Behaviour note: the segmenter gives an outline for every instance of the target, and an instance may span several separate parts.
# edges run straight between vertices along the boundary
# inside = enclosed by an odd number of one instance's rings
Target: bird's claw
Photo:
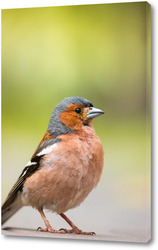
[[[65,233],[69,233],[69,230],[62,228],[58,230],[60,231],[64,231]]]
[[[63,234],[67,232],[63,229],[57,230],[55,230],[55,229],[51,227],[47,228],[43,228],[39,227],[38,226],[37,231],[45,232],[56,233],[62,233]]]
[[[96,235],[95,232],[85,232],[81,230],[76,227],[71,229],[70,230],[62,228],[58,231],[64,231],[66,233],[82,234],[83,235]]]
[[[46,232],[49,230],[47,228],[43,228],[39,227],[38,226],[37,231]]]

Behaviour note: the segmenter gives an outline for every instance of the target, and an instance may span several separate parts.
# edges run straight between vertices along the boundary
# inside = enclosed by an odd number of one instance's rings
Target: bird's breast
[[[56,211],[58,213],[64,212],[69,209],[78,206],[87,196],[90,192],[97,184],[100,178],[103,166],[103,149],[100,141],[98,137],[93,133],[87,135],[87,137],[79,135],[68,135],[60,136],[61,142],[57,143],[56,147],[53,147],[53,151],[44,156],[41,164],[41,168],[35,174],[28,178],[25,184],[25,190],[29,190],[29,194],[31,198],[31,203],[36,207],[43,206],[48,209]]]

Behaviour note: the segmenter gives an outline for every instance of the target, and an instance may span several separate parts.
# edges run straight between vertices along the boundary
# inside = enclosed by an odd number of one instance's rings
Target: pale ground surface
[[[151,229],[147,228],[148,222],[148,213],[135,211],[127,209],[116,209],[116,206],[110,206],[110,197],[107,203],[103,196],[102,199],[98,194],[100,193],[101,183],[79,207],[68,211],[66,214],[79,228],[85,231],[92,231],[97,234],[93,236],[73,235],[67,234],[63,235],[46,233],[40,232],[36,230],[39,226],[44,227],[44,224],[38,212],[30,207],[24,207],[20,210],[9,220],[5,223],[3,227],[2,234],[7,235],[27,236],[38,237],[64,238],[73,239],[99,240],[106,241],[114,241],[137,242],[145,242],[149,241],[150,237],[150,230]],[[50,212],[44,211],[50,223],[55,229],[66,228],[70,228],[68,224],[58,215]],[[105,193],[105,197],[109,194]],[[94,206],[96,211],[94,214]]]
[[[70,234],[61,234],[63,235],[58,234],[54,234],[46,232],[43,233],[43,232],[36,231],[32,229],[11,228],[7,227],[6,227],[2,232],[3,235],[18,236],[36,237],[53,238],[69,239],[82,240],[92,240],[107,241],[126,242],[145,243],[148,241],[143,235],[136,234],[136,232],[116,232],[109,234],[108,233],[105,235],[95,235],[91,236]]]

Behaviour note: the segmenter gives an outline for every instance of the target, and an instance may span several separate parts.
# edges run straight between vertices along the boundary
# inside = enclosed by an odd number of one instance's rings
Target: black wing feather
[[[47,140],[42,143],[38,148],[36,152],[36,155],[31,159],[30,164],[31,165],[26,166],[23,170],[17,181],[12,188],[9,193],[7,198],[2,207],[2,210],[6,209],[15,199],[17,195],[18,192],[22,190],[24,182],[25,182],[26,178],[30,177],[36,171],[40,168],[40,162],[44,155],[38,155],[42,150],[48,146],[50,146],[62,140],[58,139],[54,138],[54,139]]]

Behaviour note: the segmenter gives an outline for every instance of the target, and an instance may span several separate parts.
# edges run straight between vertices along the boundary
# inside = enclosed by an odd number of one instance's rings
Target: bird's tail
[[[9,199],[7,199],[4,203],[2,207],[2,212],[1,221],[2,225],[13,215],[23,206],[21,201],[20,196],[19,198],[17,194],[17,197],[13,200],[12,201]]]

